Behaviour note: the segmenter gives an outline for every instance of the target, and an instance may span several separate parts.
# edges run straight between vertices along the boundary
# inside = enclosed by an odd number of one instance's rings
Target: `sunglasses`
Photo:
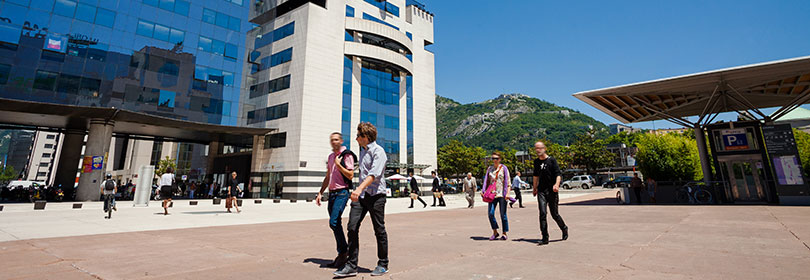
[[[500,160],[500,158],[498,157],[494,157],[491,159],[496,160]]]

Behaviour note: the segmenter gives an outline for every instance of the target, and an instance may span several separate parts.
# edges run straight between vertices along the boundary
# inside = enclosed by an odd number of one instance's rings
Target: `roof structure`
[[[210,124],[180,120],[114,108],[80,106],[37,102],[0,98],[0,123],[41,128],[74,129],[87,129],[90,119],[102,119],[114,121],[113,133],[137,136],[145,136],[160,137],[167,141],[178,141],[207,144],[213,141],[220,141],[226,144],[231,144],[243,146],[252,146],[254,135],[264,135],[272,132],[277,129],[241,127]]]
[[[659,120],[668,120],[681,125],[692,127],[698,125],[711,123],[720,112],[748,112],[767,121],[775,121],[789,113],[803,104],[810,102],[810,56],[801,57],[729,68],[661,79],[576,93],[575,97],[625,123],[632,123]],[[782,107],[769,115],[763,114],[761,108]],[[699,117],[696,122],[686,119],[695,116]]]

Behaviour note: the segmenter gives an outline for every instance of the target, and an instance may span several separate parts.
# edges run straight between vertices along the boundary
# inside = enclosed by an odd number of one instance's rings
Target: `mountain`
[[[590,117],[572,109],[556,105],[546,101],[520,94],[503,94],[494,99],[470,104],[461,104],[451,99],[437,95],[436,99],[437,121],[437,140],[440,147],[448,143],[452,140],[458,140],[467,145],[479,146],[489,150],[512,148],[518,150],[527,150],[537,139],[547,139],[553,142],[565,145],[572,143],[577,134],[587,131],[592,127],[598,130],[608,130],[606,125]]]

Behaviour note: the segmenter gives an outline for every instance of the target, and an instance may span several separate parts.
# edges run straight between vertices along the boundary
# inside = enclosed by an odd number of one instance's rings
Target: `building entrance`
[[[761,156],[757,155],[746,155],[742,156],[731,156],[717,157],[720,164],[720,171],[728,183],[726,190],[727,197],[731,197],[734,202],[760,202],[765,201],[766,197],[764,192],[765,178]]]

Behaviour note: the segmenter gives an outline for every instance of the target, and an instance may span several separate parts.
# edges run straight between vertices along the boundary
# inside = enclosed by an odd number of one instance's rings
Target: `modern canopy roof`
[[[277,130],[266,128],[256,128],[216,125],[174,119],[114,108],[81,106],[46,103],[0,98],[0,123],[27,126],[65,129],[86,129],[90,119],[103,119],[115,121],[113,132],[119,134],[160,137],[168,141],[172,140],[178,141],[207,144],[213,141],[220,141],[226,144],[249,146],[253,144],[253,135],[264,135]]]
[[[810,102],[810,56],[801,57],[729,68],[619,86],[575,93],[575,97],[625,123],[631,123],[658,120],[667,120],[686,126],[692,126],[710,123],[719,113],[748,111],[767,121],[775,121],[801,105]],[[770,115],[765,115],[760,108],[782,107]],[[697,122],[691,122],[686,117],[699,116]]]

